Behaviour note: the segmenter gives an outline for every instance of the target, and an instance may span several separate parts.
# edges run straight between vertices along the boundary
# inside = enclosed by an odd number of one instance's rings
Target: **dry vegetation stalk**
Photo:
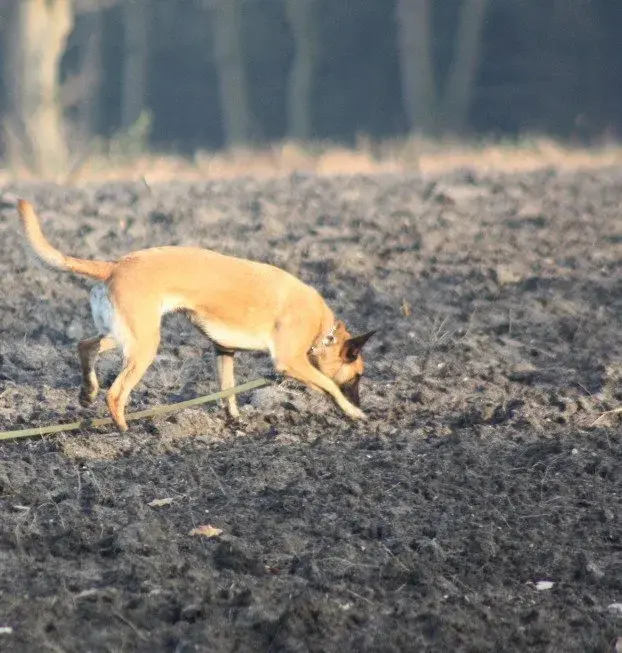
[[[175,412],[186,408],[216,401],[232,395],[269,385],[270,381],[264,378],[260,378],[229,389],[177,403],[159,406],[126,415],[127,420],[135,420]],[[111,418],[98,418],[63,424],[58,424],[27,429],[0,432],[0,440],[9,440],[21,438],[33,437],[109,425],[113,423]]]

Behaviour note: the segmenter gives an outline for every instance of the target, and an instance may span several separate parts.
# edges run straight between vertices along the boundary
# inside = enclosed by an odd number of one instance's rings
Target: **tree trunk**
[[[463,0],[459,21],[456,42],[456,46],[447,80],[445,84],[441,112],[441,124],[444,131],[451,131],[455,133],[462,133],[467,125],[469,109],[471,105],[475,80],[479,65],[481,37],[483,29],[487,0]]]
[[[313,92],[313,79],[316,66],[318,38],[317,29],[317,8],[313,0],[285,0],[286,9],[295,44],[295,54],[288,82],[287,109],[288,126],[287,131],[289,137],[298,140],[309,140],[313,133],[312,106]]]
[[[124,49],[122,91],[121,106],[121,128],[126,130],[133,126],[138,121],[146,107],[147,72],[148,68],[148,8],[145,0],[124,0],[123,7],[124,35]]]
[[[96,10],[89,13],[82,18],[82,25],[79,50],[80,54],[80,68],[78,74],[80,82],[80,93],[77,103],[77,122],[83,139],[88,139],[99,131],[101,116],[101,102],[100,91],[103,78],[103,23],[101,11]]]
[[[8,92],[9,114],[6,126],[9,159],[13,165],[25,164],[32,172],[46,177],[67,171],[68,151],[64,133],[63,112],[60,100],[60,88],[59,69],[67,38],[72,28],[74,18],[71,0],[20,0],[9,4],[9,24],[5,62],[5,78]]]
[[[214,24],[213,33],[216,63],[218,70],[221,112],[226,145],[230,147],[247,144],[253,141],[253,124],[248,95],[248,87],[242,40],[242,20],[240,0],[216,0],[214,8]]]
[[[396,9],[403,101],[412,132],[434,133],[436,124],[436,112],[437,96],[431,48],[431,26],[429,0],[397,0]]]

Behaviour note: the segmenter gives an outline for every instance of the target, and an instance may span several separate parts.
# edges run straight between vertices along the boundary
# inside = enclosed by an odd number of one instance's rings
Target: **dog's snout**
[[[342,391],[346,398],[357,407],[360,407],[359,384],[359,377],[356,377],[342,386]]]

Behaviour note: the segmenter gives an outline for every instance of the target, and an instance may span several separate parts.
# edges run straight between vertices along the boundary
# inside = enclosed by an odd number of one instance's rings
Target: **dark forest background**
[[[409,134],[474,136],[543,133],[584,143],[621,134],[622,121],[622,1],[613,0],[0,0],[0,114],[3,126],[0,153],[7,163],[16,159],[34,169],[57,167],[98,138],[132,133],[153,149],[182,153],[287,139],[308,141],[322,138],[349,144],[362,134],[379,139]]]

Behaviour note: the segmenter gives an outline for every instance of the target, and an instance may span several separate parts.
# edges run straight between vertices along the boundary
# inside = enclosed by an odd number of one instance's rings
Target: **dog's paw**
[[[90,406],[93,402],[97,395],[97,390],[93,391],[88,391],[84,388],[82,388],[79,395],[79,402],[82,407],[86,408]]]
[[[232,414],[225,410],[224,414],[224,418],[225,424],[232,426],[235,426],[239,424],[241,420],[240,415],[239,413],[235,414]]]
[[[360,409],[355,407],[348,413],[349,417],[356,420],[360,420],[364,421],[368,419],[367,415]]]
[[[117,421],[113,419],[114,425],[119,434],[122,434],[128,431],[128,426],[124,419],[121,423],[121,421]]]

